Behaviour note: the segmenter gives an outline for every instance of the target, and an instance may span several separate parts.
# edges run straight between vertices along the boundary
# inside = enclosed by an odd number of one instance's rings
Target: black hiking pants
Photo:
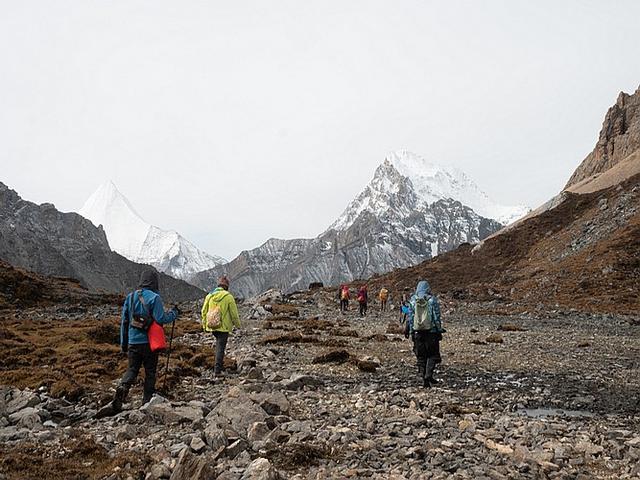
[[[429,379],[433,379],[434,372],[437,364],[441,363],[440,346],[440,341],[442,338],[442,333],[433,333],[422,331],[416,331],[414,335],[414,352],[416,356],[419,372],[422,380]]]
[[[347,299],[342,299],[340,303],[340,310],[342,314],[348,310],[348,306],[349,300]]]
[[[363,302],[359,304],[359,312],[362,317],[366,315],[367,309],[367,303],[365,302]]]
[[[215,364],[214,373],[218,374],[223,371],[223,365],[226,347],[229,335],[229,332],[224,332],[214,331],[213,334],[216,339],[216,357]]]
[[[156,377],[159,354],[159,352],[152,352],[148,343],[144,344],[130,344],[128,347],[128,367],[121,381],[122,391],[122,401],[126,398],[126,394],[136,381],[140,368],[144,365],[145,373],[143,403],[148,402],[155,392]]]

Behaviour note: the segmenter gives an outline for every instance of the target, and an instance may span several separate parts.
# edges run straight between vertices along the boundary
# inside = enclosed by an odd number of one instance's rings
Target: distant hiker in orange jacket
[[[340,310],[343,314],[348,310],[348,306],[350,298],[350,293],[349,288],[348,286],[344,284],[340,286],[339,294],[340,298]]]
[[[380,310],[381,312],[385,312],[386,310],[389,293],[387,289],[383,286],[379,293],[380,306]]]

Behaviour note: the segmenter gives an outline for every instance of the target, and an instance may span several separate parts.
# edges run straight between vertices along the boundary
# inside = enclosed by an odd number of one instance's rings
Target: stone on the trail
[[[173,407],[169,402],[162,402],[160,403],[151,405],[147,404],[143,409],[153,418],[162,423],[167,424],[193,423],[203,419],[203,413],[202,408],[195,406],[185,405]]]
[[[180,454],[176,466],[171,475],[170,480],[208,480],[216,478],[214,468],[215,462],[205,455],[199,456],[194,455],[188,448],[184,448]]]
[[[229,458],[233,459],[241,453],[249,448],[249,446],[246,441],[242,439],[239,439],[234,442],[226,447],[225,452]]]
[[[223,429],[229,427],[243,436],[244,436],[251,425],[256,422],[264,421],[267,416],[266,412],[258,405],[254,403],[247,397],[241,397],[230,401],[222,400],[212,411],[207,417],[207,423],[214,424]]]
[[[205,440],[207,445],[215,452],[222,448],[226,447],[228,443],[227,438],[222,430],[215,425],[211,424],[205,428],[204,433]]]
[[[637,436],[625,442],[626,445],[630,446],[635,447],[640,445],[640,436]]]
[[[240,480],[277,480],[281,477],[278,472],[268,460],[264,458],[257,458],[248,466]]]
[[[486,447],[492,450],[494,450],[504,455],[510,455],[514,453],[513,449],[509,446],[497,443],[490,439],[486,439],[484,443]]]
[[[265,422],[255,422],[249,429],[247,433],[247,439],[251,442],[262,441],[270,432],[270,430]]]
[[[586,455],[593,455],[601,453],[604,451],[604,448],[589,441],[583,440],[585,441],[580,441],[574,446],[575,451],[584,453]]]
[[[299,390],[306,386],[317,386],[322,384],[322,381],[311,376],[310,375],[294,373],[288,380],[283,380],[283,387],[287,390]]]
[[[41,425],[41,420],[40,416],[35,408],[31,407],[27,407],[8,416],[11,424],[15,424],[20,428],[24,428],[32,430]]]
[[[459,421],[458,426],[459,430],[462,432],[468,432],[472,433],[475,432],[476,426],[474,420],[471,418],[467,417]]]
[[[267,414],[275,416],[289,413],[290,403],[285,395],[281,391],[276,391],[269,394],[259,394],[251,398],[254,399]]]
[[[145,480],[156,480],[169,479],[171,475],[171,472],[167,466],[161,463],[155,465],[149,470],[149,474],[145,478]]]
[[[12,414],[29,407],[34,407],[41,402],[37,394],[26,390],[22,391],[17,389],[12,389],[5,396],[4,408],[0,409],[0,416],[3,414],[8,415],[12,415]]]
[[[257,363],[256,359],[250,356],[248,356],[240,359],[238,363],[238,370],[242,373],[249,371],[251,368],[256,367]]]
[[[190,448],[196,453],[200,453],[206,448],[206,444],[205,443],[199,435],[195,435],[192,439],[190,443]]]

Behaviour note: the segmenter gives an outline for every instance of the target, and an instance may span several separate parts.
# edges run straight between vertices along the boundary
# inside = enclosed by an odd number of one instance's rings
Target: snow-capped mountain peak
[[[109,180],[101,185],[87,200],[78,213],[91,221],[97,226],[102,225],[105,230],[111,249],[136,262],[140,253],[140,249],[147,237],[150,225],[142,219],[128,200],[117,188],[113,181]]]
[[[413,209],[417,204],[430,205],[440,200],[453,199],[473,209],[477,214],[497,221],[502,224],[508,224],[526,214],[530,209],[520,206],[513,207],[499,205],[494,202],[462,171],[454,167],[435,164],[414,153],[404,150],[399,150],[388,154],[376,170],[373,178],[366,188],[351,203],[330,229],[343,230],[349,228],[362,212],[367,211],[380,215],[391,208],[387,198],[402,191],[405,202],[404,208]],[[394,211],[400,207],[395,205]]]
[[[161,229],[146,222],[137,212],[133,206],[112,181],[106,181],[88,199],[78,213],[104,229],[111,249],[136,262],[149,264],[168,274],[181,279],[188,279],[195,273],[226,263],[224,258],[211,255],[199,249],[175,231]]]

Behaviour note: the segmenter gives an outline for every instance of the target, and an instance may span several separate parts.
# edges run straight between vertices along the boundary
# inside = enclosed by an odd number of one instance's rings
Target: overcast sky
[[[272,237],[314,236],[323,231],[366,184],[389,150],[408,149],[438,163],[456,165],[469,174],[491,197],[503,203],[538,205],[559,191],[575,167],[594,146],[604,115],[621,90],[632,92],[640,85],[639,1],[346,1],[86,1],[2,1],[0,22],[0,179],[28,200],[52,203],[63,211],[76,211],[100,184],[111,178],[146,220],[162,228],[175,229],[206,250],[229,258]]]

